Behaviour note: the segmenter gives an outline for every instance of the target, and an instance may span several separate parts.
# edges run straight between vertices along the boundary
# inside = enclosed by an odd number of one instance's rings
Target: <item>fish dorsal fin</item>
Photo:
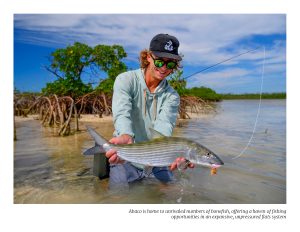
[[[165,137],[162,133],[159,132],[152,128],[149,128],[149,129],[151,133],[151,138],[153,139]]]

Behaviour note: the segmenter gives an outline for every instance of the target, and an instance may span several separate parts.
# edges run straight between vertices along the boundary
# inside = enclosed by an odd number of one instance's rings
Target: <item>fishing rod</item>
[[[205,71],[212,68],[217,66],[221,64],[236,58],[251,52],[258,50],[261,47],[256,47],[255,49],[247,50],[247,51],[234,56],[219,62],[215,64],[204,68],[199,71],[196,72],[188,76],[183,78],[185,80],[195,75]]]

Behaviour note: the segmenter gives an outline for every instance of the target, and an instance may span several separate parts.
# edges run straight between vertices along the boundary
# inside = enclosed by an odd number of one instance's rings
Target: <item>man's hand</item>
[[[179,157],[171,164],[170,169],[172,171],[173,171],[178,168],[179,169],[187,169],[188,167],[190,168],[194,168],[194,164],[189,162],[190,161],[186,162],[188,161],[183,157]]]
[[[133,143],[133,139],[130,135],[126,134],[124,134],[118,137],[113,137],[109,142],[113,144],[131,144]],[[105,154],[108,159],[109,163],[114,164],[123,163],[124,161],[120,159],[117,155],[117,151],[115,149],[111,149],[107,151],[106,154]]]

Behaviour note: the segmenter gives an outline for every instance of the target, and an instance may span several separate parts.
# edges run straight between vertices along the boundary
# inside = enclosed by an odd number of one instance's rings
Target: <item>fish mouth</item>
[[[213,164],[212,163],[211,168],[218,168],[222,166],[224,164]]]
[[[218,168],[222,166],[223,164],[209,163],[196,163],[198,164],[205,167],[212,168]]]
[[[216,156],[214,162],[212,162],[211,167],[214,168],[218,168],[222,166],[223,164],[224,166],[224,163],[220,158]]]

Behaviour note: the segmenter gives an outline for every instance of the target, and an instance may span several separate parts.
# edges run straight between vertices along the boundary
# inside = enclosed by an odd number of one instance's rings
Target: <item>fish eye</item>
[[[210,157],[210,153],[209,152],[205,155],[208,157]]]

